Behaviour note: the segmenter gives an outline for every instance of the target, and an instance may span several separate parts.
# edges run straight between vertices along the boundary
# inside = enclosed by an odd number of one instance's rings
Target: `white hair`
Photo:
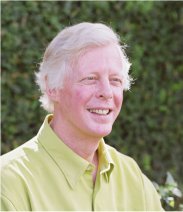
[[[40,98],[40,102],[42,103],[42,107],[49,112],[53,112],[53,102],[49,97],[46,92],[46,78],[48,85],[49,89],[58,89],[63,87],[64,77],[72,68],[73,61],[76,62],[76,58],[84,51],[89,48],[94,47],[100,47],[112,44],[116,45],[119,50],[120,55],[122,62],[122,72],[124,79],[124,90],[130,89],[131,79],[129,75],[129,70],[131,65],[129,62],[124,50],[125,46],[120,46],[120,40],[118,35],[109,27],[103,24],[99,23],[91,23],[85,22],[68,27],[59,32],[57,36],[53,39],[46,49],[42,62],[40,64],[39,72],[36,73],[36,81],[40,88],[42,95]]]

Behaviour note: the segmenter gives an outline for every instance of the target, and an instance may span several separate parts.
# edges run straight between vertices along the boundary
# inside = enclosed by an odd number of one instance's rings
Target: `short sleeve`
[[[151,181],[143,174],[142,176],[143,178],[144,190],[145,192],[146,206],[147,211],[164,211],[164,210],[161,205],[161,200],[160,202],[161,197],[160,196],[157,192]]]

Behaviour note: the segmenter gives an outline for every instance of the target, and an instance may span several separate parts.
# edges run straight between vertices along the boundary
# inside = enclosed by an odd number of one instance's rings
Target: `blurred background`
[[[1,155],[19,146],[34,136],[43,122],[46,113],[40,106],[39,100],[40,93],[36,84],[34,74],[37,70],[45,49],[48,44],[58,32],[67,26],[86,21],[91,22],[100,22],[111,26],[121,37],[122,44],[126,43],[128,47],[126,51],[132,64],[131,73],[135,81],[130,91],[125,92],[122,110],[114,126],[111,135],[106,138],[106,142],[113,146],[121,152],[134,158],[140,166],[142,170],[155,184],[162,197],[163,205],[166,210],[183,210],[182,204],[183,178],[183,64],[183,2],[148,1],[53,1],[3,1],[1,5],[1,25],[2,69],[1,82],[2,94],[1,98],[2,102],[1,110],[2,132]]]

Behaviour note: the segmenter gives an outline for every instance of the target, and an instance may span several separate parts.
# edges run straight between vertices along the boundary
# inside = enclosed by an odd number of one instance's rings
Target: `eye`
[[[116,85],[122,85],[122,79],[117,77],[113,77],[113,79],[112,77],[110,81]]]
[[[87,77],[84,79],[89,80],[96,80],[96,77],[92,76],[88,76],[90,77]]]
[[[113,78],[112,80],[116,82],[122,83],[122,80],[118,78]]]
[[[95,84],[97,80],[97,76],[88,76],[84,78],[80,81],[80,82],[84,84]]]

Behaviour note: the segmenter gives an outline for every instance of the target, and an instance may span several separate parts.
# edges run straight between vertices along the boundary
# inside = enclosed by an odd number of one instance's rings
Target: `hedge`
[[[38,70],[38,66],[47,45],[58,32],[66,26],[86,21],[93,22],[101,22],[109,25],[120,34],[122,42],[128,44],[127,53],[132,63],[131,74],[135,79],[135,82],[130,91],[124,93],[124,101],[121,113],[113,128],[113,132],[106,139],[107,142],[122,152],[134,158],[138,163],[144,172],[150,179],[162,184],[167,171],[170,171],[183,189],[183,183],[182,179],[183,173],[183,109],[183,100],[182,96],[183,90],[183,65],[182,61],[183,41],[183,2],[129,1],[8,1],[2,1],[2,8],[2,108],[1,120],[2,122],[2,155],[22,144],[34,136],[37,132],[43,120],[46,113],[40,106],[38,99],[40,94],[35,82],[34,72]]]

